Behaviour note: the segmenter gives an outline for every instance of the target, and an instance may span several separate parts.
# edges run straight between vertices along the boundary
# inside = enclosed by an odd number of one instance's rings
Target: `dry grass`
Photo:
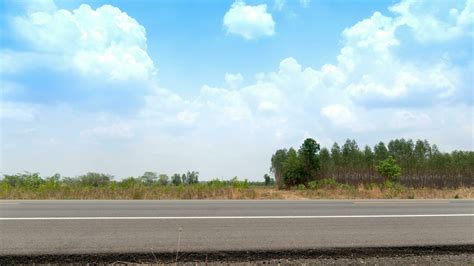
[[[175,187],[146,187],[142,186],[137,188],[77,188],[65,187],[54,190],[34,191],[19,189],[0,190],[0,199],[386,199],[390,198],[397,199],[451,199],[455,198],[468,199],[474,198],[474,187],[470,187],[454,189],[411,189],[407,188],[385,189],[378,187],[367,188],[363,186],[346,188],[333,188],[290,190],[278,190],[274,188],[268,187],[232,188],[234,187],[212,188],[208,188],[203,186]]]

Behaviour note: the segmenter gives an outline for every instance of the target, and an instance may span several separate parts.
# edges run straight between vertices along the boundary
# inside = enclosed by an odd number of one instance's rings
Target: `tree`
[[[319,155],[320,146],[315,140],[311,138],[307,138],[303,143],[298,151],[298,155],[302,163],[303,171],[303,178],[305,179],[305,183],[314,178],[317,172],[320,168]]]
[[[267,174],[264,175],[265,185],[268,186],[273,185],[275,183],[274,179],[273,179]]]
[[[302,161],[299,157],[296,151],[292,148],[291,147],[288,151],[288,155],[287,159],[284,163],[284,167],[283,178],[285,184],[288,188],[298,184],[300,184],[304,183],[305,179],[304,174],[304,167]]]
[[[321,177],[324,178],[330,177],[330,174],[333,167],[329,150],[326,148],[322,148],[319,154],[320,162],[320,169]]]
[[[337,142],[335,142],[332,147],[331,150],[331,159],[333,163],[334,167],[335,174],[338,178],[340,175],[340,173],[342,165],[342,155],[341,150]]]
[[[182,184],[186,184],[184,185],[188,184],[187,177],[185,173],[184,172],[181,176],[181,177]]]
[[[140,178],[140,179],[144,184],[149,185],[150,185],[157,181],[158,177],[157,173],[153,172],[146,171]]]
[[[376,167],[377,172],[386,180],[392,181],[394,182],[399,181],[398,177],[399,178],[401,173],[401,169],[396,163],[396,162],[392,156],[389,156],[388,158],[379,162]]]
[[[112,178],[112,176],[105,174],[92,172],[88,172],[88,173],[79,177],[79,180],[82,185],[89,186],[97,187],[104,186],[109,184]]]
[[[374,166],[374,158],[375,158],[374,154],[371,149],[370,146],[366,145],[364,149],[364,167],[366,172],[370,175],[372,174],[372,170]]]
[[[374,151],[375,161],[378,162],[379,162],[388,158],[389,154],[387,149],[384,143],[383,142],[379,142],[375,147],[374,145]]]
[[[276,151],[274,155],[273,156],[272,154],[270,172],[274,173],[277,185],[280,190],[283,187],[284,181],[283,179],[284,165],[288,157],[288,153],[286,149],[280,149]]]
[[[189,184],[194,184],[198,183],[198,180],[199,172],[195,172],[195,171],[190,172],[188,171],[186,175],[186,183]],[[184,184],[184,179],[183,182]]]
[[[160,174],[158,179],[158,183],[163,186],[167,185],[169,181],[169,177],[165,174]]]
[[[176,173],[172,175],[171,180],[172,184],[176,186],[180,185],[182,182],[181,175]]]

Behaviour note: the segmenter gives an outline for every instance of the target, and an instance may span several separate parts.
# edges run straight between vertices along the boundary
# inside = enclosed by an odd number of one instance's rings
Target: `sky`
[[[427,139],[444,151],[474,149],[474,57],[474,0],[353,0],[276,0],[220,1],[216,0],[176,1],[127,0],[116,1],[40,0],[24,1],[2,0],[0,4],[0,174],[11,174],[25,171],[76,176],[91,171],[112,174],[118,179],[129,176],[137,176],[147,171],[169,174],[191,170],[199,171],[201,180],[237,177],[260,181],[269,170],[271,155],[279,148],[299,147],[304,139],[310,137],[329,148],[335,141],[341,144],[348,138],[357,140],[360,148],[396,138]]]

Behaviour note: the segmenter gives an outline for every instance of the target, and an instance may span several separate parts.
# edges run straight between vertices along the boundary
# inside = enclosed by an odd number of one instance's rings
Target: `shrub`
[[[220,189],[224,187],[225,187],[225,182],[220,180],[216,178],[217,179],[210,180],[212,181],[207,182],[208,187],[212,189]]]
[[[317,189],[319,185],[317,181],[311,181],[309,182],[308,183],[308,188],[313,190]]]
[[[236,176],[231,180],[231,184],[233,188],[240,189],[247,189],[249,188],[249,184],[247,179],[246,179],[243,181],[239,181]]]
[[[401,174],[401,169],[396,163],[396,162],[391,155],[388,158],[379,162],[376,167],[377,172],[386,180],[393,181],[399,181],[399,178]]]

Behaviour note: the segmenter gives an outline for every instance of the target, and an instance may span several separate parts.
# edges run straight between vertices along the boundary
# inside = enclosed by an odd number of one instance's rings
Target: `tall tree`
[[[176,186],[180,185],[182,182],[181,175],[176,173],[172,175],[171,180],[172,184]]]
[[[298,153],[292,148],[291,147],[288,151],[287,155],[287,159],[284,163],[283,179],[285,184],[288,188],[298,184],[301,184],[305,182],[303,161],[299,158]]]
[[[302,162],[303,168],[303,173],[305,182],[312,180],[316,176],[317,172],[320,168],[319,155],[320,146],[315,140],[311,138],[307,138],[303,143],[298,151],[298,156]]]
[[[284,168],[284,164],[286,161],[288,157],[288,151],[285,149],[280,149],[276,151],[274,155],[273,156],[272,154],[270,171],[275,174],[275,178],[278,188],[282,188],[284,184],[283,176]]]
[[[329,150],[326,148],[322,148],[319,154],[320,162],[320,175],[322,178],[326,178],[331,177],[331,171],[333,167],[333,166]]]
[[[378,162],[382,160],[384,160],[388,158],[389,154],[387,149],[384,143],[383,142],[379,142],[374,148],[375,161]]]

